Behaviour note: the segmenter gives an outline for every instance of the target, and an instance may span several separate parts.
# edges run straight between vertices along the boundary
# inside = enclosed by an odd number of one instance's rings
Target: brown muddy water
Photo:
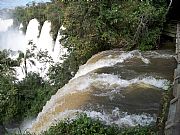
[[[52,125],[65,118],[75,118],[78,113],[85,113],[89,116],[95,119],[99,119],[106,124],[116,124],[121,127],[124,127],[140,125],[145,126],[156,122],[161,97],[162,93],[168,89],[172,82],[173,78],[173,72],[176,66],[176,63],[173,51],[167,50],[143,52],[136,51],[126,52],[115,50],[110,50],[99,53],[95,55],[79,68],[79,70],[73,79],[72,79],[54,95],[50,99],[39,114],[29,131],[35,133],[39,133],[48,129]]]

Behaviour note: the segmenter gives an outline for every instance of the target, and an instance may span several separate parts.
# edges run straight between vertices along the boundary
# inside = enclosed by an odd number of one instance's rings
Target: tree
[[[25,55],[23,52],[19,51],[19,58],[18,56],[17,60],[19,64],[19,65],[23,63],[23,67],[25,75],[26,77],[28,73],[27,62],[28,62],[33,65],[35,66],[35,62],[34,62],[33,58],[35,58],[35,53],[34,52],[37,47],[34,45],[32,41],[29,41],[28,45],[30,46],[30,49],[27,49]]]
[[[2,51],[0,51],[0,126],[3,127],[4,127],[4,123],[5,123],[10,121],[15,118],[13,117],[16,116],[18,112],[18,106],[17,108],[18,103],[17,96],[17,89],[14,84],[15,80],[15,72],[13,68],[14,67],[18,65],[18,62],[15,60],[13,60],[8,57],[9,55],[8,51],[6,50]],[[4,130],[5,132],[5,127]]]

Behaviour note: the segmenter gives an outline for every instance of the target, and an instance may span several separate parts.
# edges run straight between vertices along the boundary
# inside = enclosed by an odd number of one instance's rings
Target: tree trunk
[[[26,59],[26,55],[24,58],[24,66],[25,74],[27,77],[27,66]]]

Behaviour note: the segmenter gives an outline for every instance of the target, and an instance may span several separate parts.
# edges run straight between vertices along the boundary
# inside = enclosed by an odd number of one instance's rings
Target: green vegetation
[[[25,32],[29,21],[36,17],[40,24],[40,30],[45,20],[49,20],[52,24],[51,31],[53,39],[55,40],[61,25],[65,26],[66,30],[61,31],[65,36],[60,41],[64,46],[68,48],[69,54],[62,64],[58,63],[50,68],[48,73],[49,81],[46,81],[37,74],[35,73],[27,73],[26,61],[35,55],[29,49],[24,56],[21,52],[18,60],[11,60],[8,56],[8,52],[6,51],[0,52],[0,122],[0,126],[15,120],[21,120],[26,117],[36,116],[45,104],[56,91],[59,88],[63,87],[76,73],[80,65],[84,64],[90,57],[98,52],[109,49],[120,48],[127,50],[135,49],[146,50],[154,49],[158,47],[159,37],[161,33],[166,14],[166,0],[120,0],[107,0],[87,1],[83,0],[77,1],[65,0],[54,0],[50,3],[42,4],[44,3],[37,4],[33,2],[32,4],[25,7],[19,7],[14,10],[13,15],[15,20],[14,25],[17,26],[21,23],[23,24],[23,31]],[[57,125],[52,127],[47,131],[43,133],[44,135],[73,134],[91,134],[95,133],[100,134],[135,134],[139,135],[150,134],[156,134],[148,127],[140,127],[124,130],[119,129],[116,127],[105,126],[100,121],[91,119],[83,115],[78,119],[70,122],[68,121],[61,122]],[[24,64],[26,76],[22,81],[17,81],[15,77],[14,67],[19,65],[24,60],[25,66]],[[40,54],[42,54],[39,58],[45,57],[49,59],[45,52]]]
[[[169,105],[172,98],[173,97],[172,92],[172,90],[173,92],[172,87],[170,87],[169,90],[164,92],[161,99],[161,103],[160,108],[161,106],[159,113],[159,115],[157,119],[157,126],[158,134],[164,134],[165,125],[165,121],[166,122],[168,117]]]
[[[9,55],[10,51],[5,50],[1,52],[0,53],[0,126],[5,127],[3,126],[7,124],[16,121],[20,122],[22,120],[27,117],[34,117],[41,111],[43,106],[45,105],[46,101],[50,99],[51,95],[55,94],[55,93],[57,89],[56,87],[50,85],[49,81],[46,81],[41,78],[39,74],[31,72],[27,73],[25,78],[21,81],[17,81],[16,76],[15,67],[19,65],[23,56],[21,52],[16,60],[9,59]],[[33,55],[28,49],[26,54],[29,54],[29,56],[33,56]],[[42,56],[46,59],[48,57]],[[4,127],[4,131],[5,133],[5,129]]]
[[[69,1],[53,0],[53,3],[43,4],[44,3],[37,4],[33,3],[24,8],[20,7],[16,8],[14,15],[16,24],[23,23],[25,32],[29,20],[33,18],[37,18],[40,23],[41,27],[46,19],[52,22],[52,35],[54,40],[55,40],[59,29],[62,24],[66,27],[65,33],[68,38],[67,46],[76,47],[77,50],[81,45],[82,50],[79,55],[82,55],[82,51],[95,48],[102,48],[104,49],[118,47],[124,47],[131,48],[135,47],[144,50],[152,49],[156,47],[165,17],[166,9],[166,0],[156,1],[157,0],[149,1],[142,1],[136,0],[132,1],[130,0],[126,1],[122,0],[122,1],[113,0],[109,1],[105,0],[101,1]]]
[[[56,125],[51,127],[48,131],[46,131],[40,135],[84,135],[82,134],[87,135],[132,135],[130,134],[137,135],[155,135],[156,133],[154,131],[153,127],[138,127],[123,129],[119,129],[118,127],[114,126],[108,126],[103,124],[98,120],[94,120],[89,117],[88,117],[85,115],[80,115],[78,119],[72,120],[62,121]]]
[[[62,24],[63,16],[62,12],[63,4],[59,4],[63,2],[58,2],[52,3],[37,3],[33,2],[30,4],[26,5],[26,7],[17,7],[13,13],[14,21],[14,25],[17,26],[21,23],[23,24],[23,29],[22,29],[25,34],[26,30],[28,24],[30,20],[35,18],[39,21],[40,25],[39,29],[41,30],[43,23],[47,20],[51,21],[52,25],[52,30],[51,28],[52,34],[52,36],[55,41],[59,29]]]
[[[166,0],[160,0],[162,1],[154,0],[151,1],[147,0],[143,1],[137,0],[124,0],[120,1],[116,0],[88,1],[72,1],[54,0],[50,3],[44,4],[43,3],[37,4],[33,3],[24,8],[20,7],[16,8],[14,12],[15,24],[23,23],[24,28],[24,32],[30,19],[37,18],[40,23],[42,27],[44,21],[48,20],[52,23],[51,27],[51,33],[55,41],[59,29],[62,24],[65,26],[66,30],[60,32],[66,36],[60,41],[65,47],[67,47],[70,54],[67,59],[62,65],[58,64],[51,68],[49,74],[51,79],[60,87],[67,83],[70,78],[72,78],[77,71],[78,67],[86,62],[90,57],[98,52],[109,49],[118,48],[122,48],[128,50],[132,49],[137,48],[141,50],[148,50],[157,48],[163,24],[165,20],[166,7],[167,5]]]
[[[17,95],[17,89],[15,85],[14,86],[15,78],[15,72],[13,68],[14,67],[18,65],[17,62],[17,61],[12,60],[9,58],[8,57],[9,52],[7,50],[3,50],[5,51],[0,52],[0,126],[4,128],[3,130],[5,131],[4,124],[5,122],[9,121],[13,118],[18,114],[17,101],[17,99],[15,95]]]
[[[17,88],[19,91],[19,96],[18,94],[20,109],[18,114],[23,117],[21,118],[28,117],[34,117],[41,111],[43,106],[45,105],[46,101],[50,99],[51,95],[55,94],[55,91],[53,87],[46,81],[42,79],[39,75],[40,74],[32,73],[28,73],[28,75],[21,81],[17,83]]]
[[[96,120],[91,118],[84,114],[80,114],[77,119],[71,120],[61,121],[57,124],[49,128],[50,129],[40,134],[41,135],[157,135],[157,133],[154,127],[153,126],[143,127],[139,126],[128,128],[120,128],[115,125],[111,125],[111,126],[103,124],[100,120]],[[33,135],[29,133],[25,133],[27,134],[20,134],[23,135]],[[16,135],[18,135],[17,133]]]

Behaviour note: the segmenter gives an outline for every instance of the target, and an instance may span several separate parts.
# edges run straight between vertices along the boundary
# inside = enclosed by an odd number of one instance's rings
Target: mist
[[[25,47],[25,45],[24,34],[17,29],[12,28],[13,22],[13,20],[11,19],[4,20],[0,18],[0,48],[1,50],[6,49],[10,49],[14,51],[18,51],[19,50],[24,52],[25,50],[26,45]]]

